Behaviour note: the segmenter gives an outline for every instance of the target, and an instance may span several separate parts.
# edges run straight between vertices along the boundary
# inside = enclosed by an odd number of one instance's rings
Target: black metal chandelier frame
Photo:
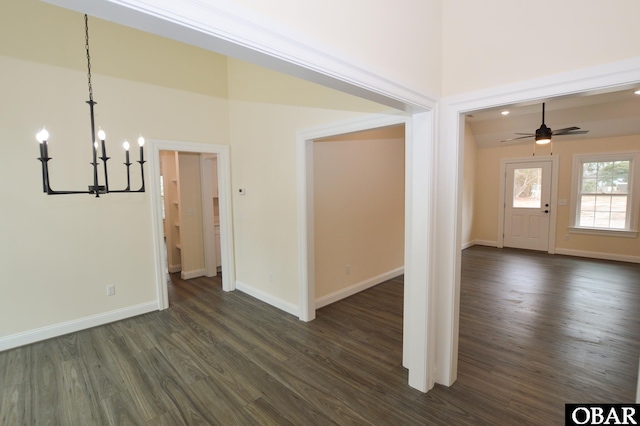
[[[140,159],[136,162],[140,164],[141,174],[141,187],[136,190],[131,190],[130,177],[130,167],[133,163],[130,162],[129,153],[129,145],[126,140],[123,145],[125,149],[125,161],[127,180],[127,186],[125,189],[117,190],[110,189],[108,181],[107,161],[112,157],[107,157],[105,144],[106,134],[100,129],[98,132],[99,145],[96,136],[94,110],[94,106],[98,103],[93,100],[93,94],[91,76],[91,64],[89,48],[89,41],[88,18],[86,14],[84,15],[85,27],[85,45],[88,71],[87,75],[88,81],[89,100],[85,102],[89,105],[90,111],[91,139],[93,157],[91,164],[93,171],[93,185],[89,185],[87,191],[67,191],[53,190],[50,183],[49,172],[49,161],[53,158],[49,157],[48,148],[48,143],[49,133],[44,128],[36,134],[36,138],[40,145],[40,156],[38,159],[42,165],[43,192],[49,195],[80,194],[94,194],[98,197],[102,194],[112,193],[145,192],[144,165],[145,161],[143,152],[144,138],[140,135],[138,142],[140,149]],[[99,167],[98,159],[102,160],[104,175],[104,185],[100,185],[98,177],[99,173]],[[100,145],[102,155],[98,158],[98,149]]]

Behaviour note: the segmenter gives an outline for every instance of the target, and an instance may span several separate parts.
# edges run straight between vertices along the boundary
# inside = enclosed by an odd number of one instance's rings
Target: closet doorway
[[[232,240],[229,146],[167,141],[150,141],[151,158],[149,162],[151,181],[151,194],[154,211],[154,231],[159,309],[166,309],[169,305],[167,289],[167,272],[180,272],[182,280],[222,273],[222,288],[226,291],[235,290],[235,277]]]
[[[217,172],[217,154],[171,151],[160,151],[160,165],[162,186],[161,190],[163,205],[163,225],[167,256],[167,268],[170,273],[180,272],[181,278],[188,279],[202,276],[213,277],[222,269],[221,259],[218,185]]]

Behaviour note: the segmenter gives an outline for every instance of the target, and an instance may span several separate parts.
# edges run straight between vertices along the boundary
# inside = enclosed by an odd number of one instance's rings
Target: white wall
[[[634,57],[640,56],[640,27],[637,23],[637,18],[640,14],[640,2],[633,0],[613,0],[605,5],[600,0],[550,0],[528,1],[494,0],[477,1],[461,0],[443,0],[443,92],[445,96],[551,75]]]
[[[437,97],[441,91],[441,62],[442,58],[441,19],[442,12],[440,0],[403,0],[394,2],[363,0],[307,0],[303,2],[291,0],[265,1],[243,0],[234,1],[301,34],[301,40],[320,45],[342,56],[351,64],[374,70],[383,76]]]

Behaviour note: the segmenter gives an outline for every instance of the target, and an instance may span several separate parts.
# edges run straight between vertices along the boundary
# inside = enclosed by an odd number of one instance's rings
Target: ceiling
[[[523,104],[511,105],[474,112],[466,115],[466,121],[470,126],[478,147],[494,147],[519,144],[532,144],[532,138],[518,140],[500,143],[506,139],[517,137],[516,133],[535,133],[542,123],[542,102],[546,102],[545,124],[552,129],[558,129],[575,126],[590,131],[586,135],[558,136],[553,138],[554,143],[560,143],[565,140],[572,140],[590,138],[601,138],[640,134],[640,96],[633,93],[640,88],[640,84],[638,87],[626,87],[622,90],[604,93],[589,93],[549,99]],[[500,113],[505,110],[509,110],[508,116]]]

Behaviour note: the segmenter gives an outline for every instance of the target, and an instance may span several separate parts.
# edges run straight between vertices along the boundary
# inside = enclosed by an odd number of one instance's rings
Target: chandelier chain
[[[88,68],[87,76],[88,80],[89,100],[93,102],[93,94],[91,76],[91,64],[89,48],[89,38],[88,21],[88,17],[85,13],[84,17],[85,23],[85,45],[87,61],[87,70]]]

